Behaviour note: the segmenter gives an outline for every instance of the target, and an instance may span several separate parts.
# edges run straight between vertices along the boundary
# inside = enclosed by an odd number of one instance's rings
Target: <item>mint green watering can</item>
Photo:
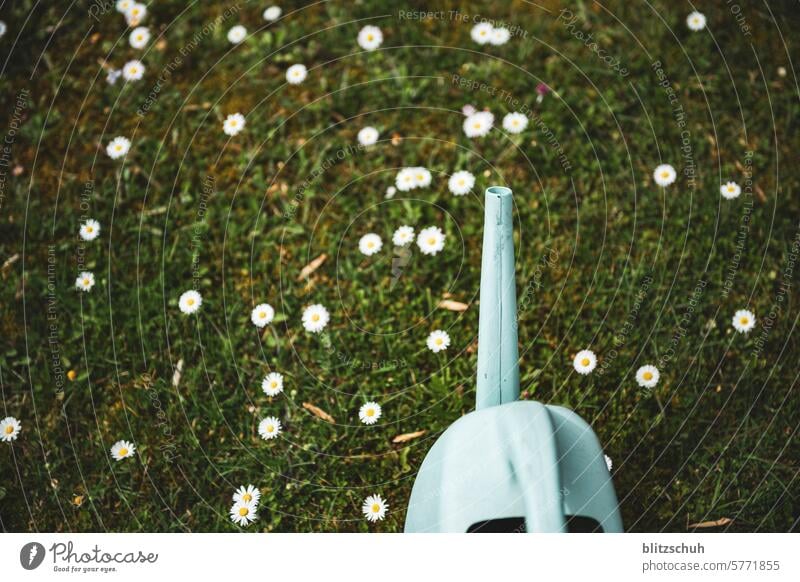
[[[622,524],[616,496],[600,443],[589,425],[567,408],[519,400],[519,381],[516,298],[511,189],[494,186],[486,191],[481,281],[476,410],[462,417],[450,426],[432,447],[421,466],[410,497],[405,526],[405,532],[551,532],[586,531],[622,532]]]

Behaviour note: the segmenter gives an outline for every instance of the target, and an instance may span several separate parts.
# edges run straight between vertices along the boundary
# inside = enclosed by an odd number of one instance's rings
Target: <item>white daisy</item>
[[[136,447],[133,443],[125,440],[118,440],[110,449],[111,455],[114,460],[119,461],[134,455]]]
[[[398,189],[394,186],[390,186],[386,189],[385,198],[389,199],[394,197]]]
[[[376,143],[379,137],[379,133],[378,130],[370,126],[368,126],[361,129],[358,133],[357,139],[359,143],[363,146],[370,146]]]
[[[233,504],[230,510],[230,517],[233,522],[241,526],[247,526],[257,519],[257,504],[250,502],[238,501]]]
[[[90,291],[93,287],[95,283],[95,278],[92,272],[81,272],[77,278],[75,283],[76,289],[86,292]]]
[[[590,350],[580,350],[575,356],[573,362],[573,366],[578,373],[582,375],[587,375],[595,369],[597,362],[596,354]]]
[[[129,26],[138,26],[147,15],[147,9],[146,5],[134,1],[129,7],[124,14],[127,22]]]
[[[129,37],[130,46],[136,49],[142,49],[147,45],[151,37],[150,30],[146,27],[142,26],[133,29]]]
[[[470,192],[475,183],[475,178],[473,174],[466,170],[462,170],[454,173],[449,179],[448,186],[450,192],[456,196],[462,196]]]
[[[127,154],[130,148],[131,143],[127,138],[120,136],[116,137],[108,144],[106,149],[107,155],[113,159],[117,159]]]
[[[329,313],[325,307],[320,304],[315,304],[307,307],[304,311],[302,317],[303,326],[308,331],[312,333],[317,333],[324,329],[330,318]]]
[[[188,315],[197,312],[200,308],[203,301],[200,293],[195,290],[190,290],[185,292],[180,296],[178,305],[181,312]]]
[[[262,328],[271,323],[274,317],[274,309],[268,304],[264,303],[256,306],[251,313],[251,320],[254,325],[259,328]]]
[[[286,79],[288,83],[293,84],[297,84],[301,83],[306,79],[308,71],[304,64],[295,64],[288,68],[286,72]]]
[[[492,128],[494,120],[494,117],[492,113],[487,111],[480,111],[467,117],[466,118],[463,123],[463,130],[466,136],[471,138],[476,137],[482,137],[488,134]]]
[[[444,248],[445,240],[445,235],[440,228],[433,226],[424,229],[418,234],[416,242],[423,254],[428,255],[435,255]]]
[[[238,44],[242,42],[246,37],[247,31],[245,27],[241,25],[235,25],[228,31],[227,36],[228,41],[233,44]]]
[[[270,397],[274,397],[283,392],[283,375],[277,372],[273,372],[266,375],[262,381],[262,389],[265,394]]]
[[[21,424],[19,420],[13,417],[9,416],[0,421],[0,441],[9,442],[16,439],[21,431]]]
[[[426,345],[432,352],[437,353],[446,350],[449,346],[451,341],[448,332],[441,330],[436,330],[431,332],[426,341]]]
[[[116,11],[120,12],[120,13],[124,14],[130,9],[134,2],[134,0],[117,0],[115,7]]]
[[[668,186],[674,182],[677,176],[675,168],[669,164],[662,164],[657,166],[653,174],[654,179],[657,185],[664,187]]]
[[[394,245],[400,247],[406,246],[411,243],[414,239],[414,229],[410,226],[405,225],[398,228],[394,233],[392,239]]]
[[[1,38],[6,34],[7,30],[7,25],[4,21],[0,20],[0,38]]]
[[[740,186],[736,183],[731,181],[721,186],[720,191],[722,196],[727,199],[732,199],[736,198],[741,194],[741,190]]]
[[[652,388],[656,386],[659,380],[660,376],[659,370],[654,365],[644,365],[637,370],[636,375],[636,380],[639,386],[646,388]]]
[[[278,6],[270,6],[264,10],[262,15],[264,19],[269,22],[275,21],[279,19],[282,13],[282,9]]]
[[[376,254],[382,247],[382,241],[379,235],[373,233],[369,233],[362,236],[359,241],[359,249],[362,254],[369,256]]]
[[[511,35],[509,30],[504,27],[497,27],[493,28],[490,36],[489,41],[492,45],[499,46],[505,44],[509,40]]]
[[[414,179],[413,168],[402,168],[397,175],[395,181],[397,189],[403,192],[411,190],[417,186]]]
[[[470,33],[472,40],[480,44],[485,44],[491,41],[493,26],[487,22],[482,22],[473,26]]]
[[[122,76],[122,71],[115,69],[110,69],[106,77],[107,84],[114,85],[118,79]]]
[[[738,310],[733,317],[732,322],[733,327],[740,333],[747,333],[754,328],[756,321],[755,315],[750,310]]]
[[[604,459],[608,470],[610,473],[613,467],[613,462],[611,458],[607,455],[604,454]]]
[[[260,421],[258,428],[259,435],[265,440],[270,440],[276,438],[281,432],[281,424],[278,418],[274,417],[267,417]]]
[[[364,501],[362,507],[362,511],[368,521],[372,522],[376,522],[384,519],[389,505],[384,501],[380,495],[370,495]]]
[[[246,486],[241,486],[233,495],[233,501],[236,503],[240,502],[245,503],[249,503],[257,506],[261,497],[261,493],[259,489],[252,485],[248,485]]]
[[[381,31],[377,26],[367,25],[362,28],[359,33],[357,39],[358,44],[365,50],[369,51],[377,49],[383,43],[383,36]]]
[[[415,187],[426,187],[430,185],[432,180],[432,176],[429,170],[423,167],[416,167],[412,169],[414,179]]]
[[[689,29],[693,31],[700,31],[704,29],[706,25],[706,19],[705,15],[697,11],[692,11],[688,16],[686,21]]]
[[[99,222],[93,219],[89,219],[80,227],[79,234],[81,238],[85,241],[92,241],[96,239],[100,232],[100,226]]]
[[[375,402],[368,402],[359,408],[359,417],[362,423],[369,425],[375,424],[378,421],[382,414],[381,406]]]
[[[227,116],[223,124],[223,130],[226,135],[234,136],[244,129],[246,121],[243,115],[239,113],[235,113]]]
[[[503,128],[509,133],[514,134],[518,134],[525,130],[528,124],[528,119],[526,115],[518,112],[505,114],[503,121]]]
[[[135,59],[128,62],[123,66],[122,73],[123,78],[128,81],[133,81],[140,80],[143,76],[145,69],[143,63],[140,61]]]

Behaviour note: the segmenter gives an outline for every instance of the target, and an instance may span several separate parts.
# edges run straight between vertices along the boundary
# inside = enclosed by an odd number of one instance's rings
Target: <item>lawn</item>
[[[500,184],[514,189],[521,397],[570,407],[591,424],[609,457],[625,529],[635,531],[773,531],[799,530],[800,508],[798,342],[800,222],[798,148],[798,14],[795,2],[704,2],[707,27],[695,33],[686,26],[689,2],[537,2],[281,2],[282,17],[271,23],[261,16],[268,3],[153,0],[142,23],[153,36],[142,50],[129,45],[130,28],[111,2],[19,2],[0,5],[4,144],[0,157],[0,389],[0,417],[13,416],[23,424],[17,440],[0,444],[0,523],[5,531],[239,531],[228,515],[235,488],[252,483],[262,491],[258,519],[246,531],[402,531],[410,490],[426,452],[449,425],[474,408],[484,189]],[[441,228],[446,245],[435,255],[391,244],[393,231],[403,225]],[[425,167],[433,175],[429,186],[386,194],[403,167]],[[494,112],[494,129],[471,139],[463,131],[465,105]],[[483,18],[512,32],[504,45],[477,44],[469,32]],[[320,334],[304,330],[302,310],[313,303],[326,306],[331,320]],[[385,519],[371,524],[360,512],[364,497],[379,493],[389,504]],[[135,58],[145,64],[141,80],[107,82],[107,75]],[[365,24],[381,28],[381,49],[365,52],[355,40]],[[454,196],[447,178],[462,169],[477,178],[470,194]],[[573,356],[583,348],[596,352],[599,365],[587,376],[573,370]],[[274,321],[262,329],[251,324],[251,309],[262,302],[275,307]],[[636,370],[645,363],[657,366],[661,380],[650,390],[637,385]],[[739,309],[752,310],[758,322],[749,333],[737,333],[730,321]],[[269,371],[284,374],[284,393],[268,398],[260,384]],[[676,167],[677,180],[665,188],[654,183],[653,169],[664,162]],[[530,119],[522,134],[505,132],[501,119],[516,110]],[[374,426],[359,421],[359,407],[371,400],[382,406],[382,416]],[[183,315],[178,298],[192,288],[202,295],[201,310]],[[283,425],[278,439],[259,438],[259,421],[271,415]],[[446,329],[452,344],[436,354],[425,345],[429,333]],[[118,439],[135,443],[136,455],[116,462],[108,451]],[[131,140],[128,155],[111,160],[105,146],[118,135]],[[378,233],[384,246],[371,257],[358,251],[365,233]],[[226,116],[239,112],[247,121],[234,137],[222,132]],[[77,233],[88,218],[100,222],[100,237],[86,242]],[[379,129],[378,143],[363,148],[356,137],[365,125]],[[302,84],[286,83],[286,70],[299,62],[309,70]],[[76,276],[91,271],[96,283],[88,293],[75,289]],[[739,198],[725,199],[719,187],[731,180],[742,186]],[[240,23],[248,29],[243,43],[231,44],[227,32]]]

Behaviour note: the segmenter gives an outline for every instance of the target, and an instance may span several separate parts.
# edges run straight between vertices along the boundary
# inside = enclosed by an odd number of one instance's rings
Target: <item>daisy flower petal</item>
[[[388,504],[382,498],[380,495],[370,495],[364,501],[362,507],[362,511],[367,520],[371,522],[376,522],[384,519],[388,508]]]
[[[732,324],[737,332],[746,334],[754,328],[756,321],[754,313],[748,310],[742,309],[736,311],[732,320]]]
[[[277,437],[282,431],[282,426],[280,420],[276,417],[267,417],[261,420],[258,427],[258,432],[262,439],[267,440],[271,440]]]
[[[134,455],[136,448],[134,444],[125,440],[118,440],[110,449],[111,455],[114,460],[119,461]]]
[[[597,364],[597,359],[595,354],[590,350],[580,350],[575,356],[573,362],[574,369],[581,375],[587,375],[593,371]]]
[[[272,322],[275,313],[273,308],[268,304],[264,303],[256,306],[251,313],[251,321],[257,328],[262,328]]]
[[[306,330],[312,333],[317,333],[323,330],[326,326],[330,318],[329,313],[323,305],[319,304],[315,304],[306,308],[303,313],[302,318],[303,325]]]
[[[443,330],[436,330],[430,333],[426,341],[426,345],[432,352],[437,353],[446,350],[449,346],[451,341],[448,333]]]
[[[22,429],[20,421],[14,417],[8,416],[1,420],[0,421],[0,440],[7,442],[18,439],[17,438]]]
[[[367,402],[359,408],[359,418],[362,423],[369,425],[375,424],[378,421],[382,414],[381,406],[375,402]]]
[[[637,370],[636,375],[636,380],[639,386],[646,388],[652,388],[656,386],[659,380],[660,376],[659,370],[654,365],[644,365]]]
[[[199,292],[194,290],[190,290],[185,292],[180,296],[178,304],[181,312],[188,315],[195,313],[200,309],[203,300]]]
[[[266,375],[262,382],[262,389],[265,394],[270,397],[273,397],[283,392],[284,385],[283,380],[283,375],[277,372],[273,372]]]

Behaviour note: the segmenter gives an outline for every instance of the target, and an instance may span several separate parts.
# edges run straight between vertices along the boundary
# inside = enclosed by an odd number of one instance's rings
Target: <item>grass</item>
[[[653,3],[583,2],[569,8],[577,18],[571,26],[557,2],[461,2],[433,9],[480,15],[520,27],[504,47],[482,47],[469,40],[470,21],[407,18],[390,2],[320,2],[263,29],[262,3],[244,3],[226,18],[221,3],[155,2],[145,23],[156,34],[144,54],[128,47],[124,19],[113,10],[93,21],[87,2],[68,10],[58,3],[19,2],[0,10],[10,30],[0,41],[6,136],[18,119],[3,174],[0,379],[3,413],[23,421],[20,439],[0,448],[0,522],[7,531],[236,531],[226,515],[234,487],[253,482],[263,493],[257,531],[402,531],[405,509],[416,472],[430,446],[453,421],[473,409],[484,187],[501,183],[515,190],[522,397],[571,407],[591,424],[615,464],[613,474],[626,530],[686,531],[692,523],[728,518],[733,521],[710,531],[786,531],[798,528],[798,300],[794,291],[800,211],[796,157],[798,87],[791,60],[798,60],[791,3],[740,2],[749,36],[723,1],[708,7],[709,32],[691,34],[683,22],[691,6],[660,0]],[[533,122],[522,136],[463,137],[461,107],[469,103],[501,115],[525,105],[534,111]],[[442,226],[448,243],[435,259],[415,253],[399,270],[389,240],[401,224]],[[425,165],[434,173],[433,187],[383,198],[399,167]],[[148,69],[142,82],[107,86],[103,62],[118,67],[138,54]],[[327,304],[333,319],[323,336],[307,335],[298,321],[305,304]],[[371,526],[359,514],[362,499],[380,492],[391,504],[387,520]],[[386,50],[360,54],[354,37],[367,21],[383,28]],[[446,190],[447,175],[464,168],[478,176],[474,194],[456,199]],[[599,370],[584,379],[571,370],[571,355],[590,345],[600,356]],[[205,297],[201,314],[187,319],[176,309],[179,294],[195,286]],[[266,300],[279,315],[263,335],[248,322],[251,306]],[[255,428],[264,415],[278,415],[287,430],[279,441],[261,442]],[[269,369],[285,374],[287,392],[271,401],[260,391],[260,380]],[[760,323],[748,336],[731,333],[731,315],[744,306],[754,311]],[[637,388],[633,373],[644,363],[657,363],[662,381],[652,392]],[[134,145],[124,164],[110,160],[102,149],[116,134],[130,137]],[[679,181],[665,190],[654,186],[651,172],[662,160],[677,166]],[[436,328],[448,329],[454,343],[444,356],[427,351],[424,338]],[[385,250],[368,260],[356,252],[358,238],[367,231],[381,234]],[[222,119],[236,110],[246,114],[247,129],[229,142],[221,131]],[[359,425],[357,407],[374,398],[385,412],[375,427]],[[357,130],[370,123],[380,129],[382,142],[368,151],[355,148]],[[138,455],[114,464],[107,449],[120,438],[135,440]],[[87,216],[101,220],[101,239],[82,245],[76,231]],[[300,86],[284,85],[283,71],[296,61],[309,65],[309,79]],[[224,40],[227,29],[240,21],[256,34],[234,49]],[[98,283],[90,294],[77,294],[72,283],[82,267],[94,271]],[[608,65],[578,32],[588,35],[630,72],[625,77]],[[719,184],[731,179],[748,186],[736,201],[720,199]],[[470,304],[463,314],[436,307],[445,296]],[[328,259],[306,279],[297,277],[304,266],[324,253]],[[545,82],[557,92],[536,105],[536,83]],[[336,419],[331,425],[302,405],[312,403]],[[424,436],[396,445],[393,436],[423,430]],[[430,9],[427,3],[409,2],[406,10]]]

